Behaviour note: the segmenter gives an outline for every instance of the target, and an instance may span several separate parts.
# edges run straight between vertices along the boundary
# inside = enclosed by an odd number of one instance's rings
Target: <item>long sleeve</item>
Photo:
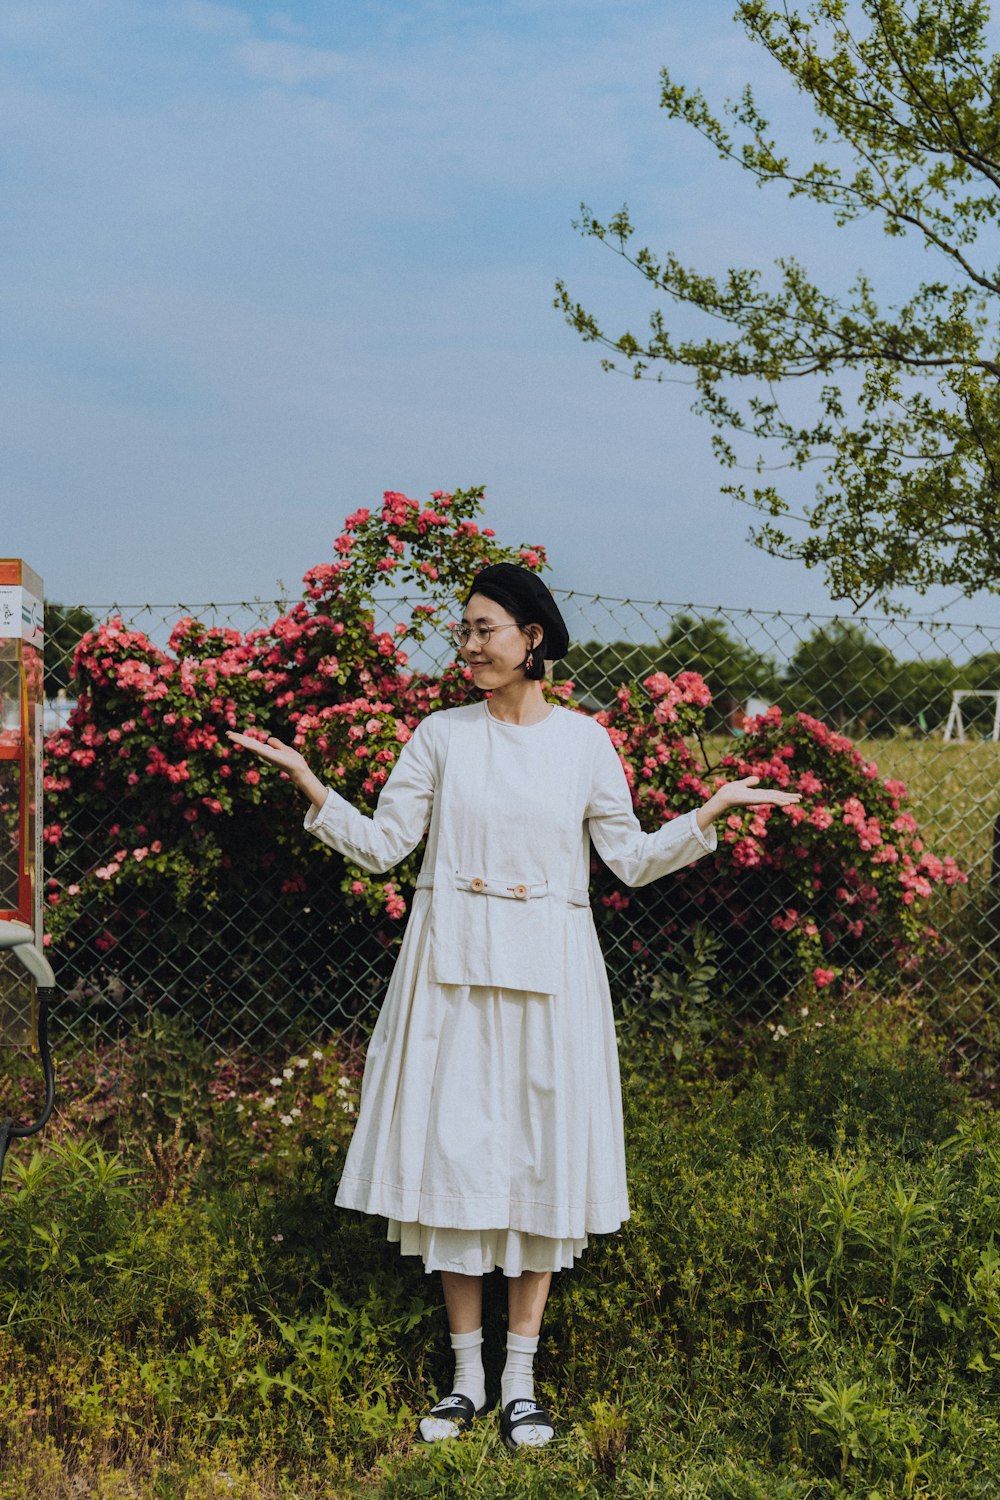
[[[374,873],[386,871],[403,859],[417,846],[430,821],[436,782],[435,760],[428,730],[422,722],[404,746],[380,794],[374,814],[370,817],[360,812],[331,788],[321,809],[310,808],[304,819],[305,829],[364,869]]]
[[[641,886],[697,860],[717,847],[717,835],[713,826],[705,834],[698,826],[694,810],[669,821],[650,834],[643,831],[633,810],[630,791],[621,763],[609,737],[602,731],[595,753],[592,788],[586,815],[593,844],[604,861],[618,878],[630,886]]]

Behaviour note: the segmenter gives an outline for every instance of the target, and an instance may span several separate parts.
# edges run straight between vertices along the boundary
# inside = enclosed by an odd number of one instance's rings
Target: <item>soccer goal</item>
[[[969,698],[984,698],[992,700],[994,704],[994,711],[991,738],[993,742],[1000,742],[1000,690],[954,690],[947,720],[944,731],[944,741],[964,743],[966,739],[965,725],[962,712],[962,703]]]

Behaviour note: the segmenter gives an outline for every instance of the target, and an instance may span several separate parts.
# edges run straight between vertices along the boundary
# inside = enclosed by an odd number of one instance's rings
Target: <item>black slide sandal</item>
[[[549,1428],[554,1434],[554,1423],[549,1413],[534,1401],[521,1398],[509,1402],[502,1412],[500,1422],[500,1432],[503,1441],[509,1452],[516,1453],[523,1448],[544,1446],[544,1444],[519,1444],[513,1441],[512,1434],[516,1428],[529,1425]]]
[[[416,1434],[419,1441],[426,1443],[449,1440],[448,1438],[428,1439],[424,1437],[419,1424],[427,1417],[453,1423],[457,1430],[456,1435],[470,1428],[476,1417],[482,1415],[488,1408],[488,1404],[477,1410],[470,1399],[461,1393],[453,1392],[435,1404],[417,1423]]]

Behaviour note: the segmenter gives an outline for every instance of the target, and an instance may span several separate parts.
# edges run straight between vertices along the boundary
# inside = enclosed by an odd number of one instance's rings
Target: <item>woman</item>
[[[482,1276],[500,1265],[508,1279],[508,1354],[501,1381],[501,1433],[508,1448],[544,1445],[555,1433],[551,1416],[535,1402],[532,1366],[552,1272],[571,1266],[592,1233],[613,1232],[628,1216],[620,1084],[610,994],[587,894],[591,840],[613,872],[630,885],[643,885],[715,849],[714,821],[734,807],[797,802],[795,794],[755,789],[755,776],[724,785],[701,807],[645,835],[636,820],[623,768],[604,728],[588,717],[545,702],[542,685],[546,660],[560,659],[569,647],[566,626],[548,589],[532,571],[505,562],[484,568],[474,580],[454,638],[485,700],[428,715],[405,745],[370,818],[320,783],[298,752],[274,738],[261,742],[233,732],[232,740],[285,770],[310,801],[305,828],[366,870],[387,871],[429,834],[409,922],[366,1060],[358,1122],[336,1202],[389,1219],[388,1238],[441,1274],[455,1361],[454,1389],[417,1424],[428,1443],[454,1436],[485,1410],[481,1320]]]

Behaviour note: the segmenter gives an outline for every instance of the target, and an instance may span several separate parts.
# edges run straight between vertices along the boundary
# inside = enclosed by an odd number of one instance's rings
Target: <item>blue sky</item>
[[[95,602],[268,598],[328,555],[343,515],[392,488],[414,494],[485,482],[489,522],[505,540],[546,543],[557,586],[614,595],[797,610],[830,608],[819,575],[760,555],[744,541],[750,516],[721,495],[706,428],[688,413],[686,390],[610,377],[551,306],[556,277],[615,324],[640,324],[649,302],[637,277],[570,227],[582,200],[607,215],[627,199],[646,240],[710,269],[794,252],[819,275],[885,262],[887,241],[867,226],[834,235],[820,210],[757,191],[657,108],[659,67],[721,99],[752,78],[780,127],[800,136],[808,116],[715,0],[451,0],[223,5],[194,0],[6,0],[0,12],[0,85],[6,132],[0,167],[6,232],[0,245],[3,317],[0,388],[3,449],[0,553],[24,556],[45,578],[49,597]],[[929,600],[953,617],[1000,621],[996,601]],[[891,271],[901,282],[927,265],[917,250],[893,247]]]

